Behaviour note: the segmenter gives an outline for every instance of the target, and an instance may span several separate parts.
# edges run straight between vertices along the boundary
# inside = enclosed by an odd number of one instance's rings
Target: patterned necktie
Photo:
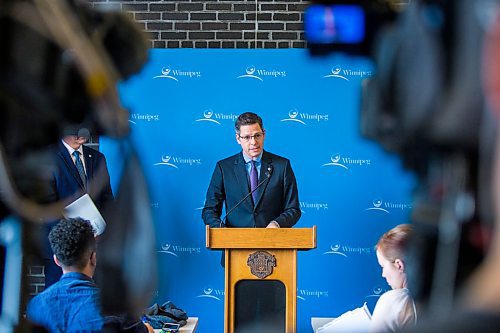
[[[258,184],[258,176],[257,169],[255,165],[255,161],[253,160],[251,160],[250,179],[250,188],[252,192],[253,190],[252,196],[254,204],[256,203],[257,197],[257,192],[258,191],[254,191],[255,190]]]
[[[75,164],[78,171],[80,177],[84,186],[84,189],[86,186],[86,177],[84,167],[82,162],[80,158],[80,153],[79,151],[75,151],[74,150],[73,155],[75,158]]]

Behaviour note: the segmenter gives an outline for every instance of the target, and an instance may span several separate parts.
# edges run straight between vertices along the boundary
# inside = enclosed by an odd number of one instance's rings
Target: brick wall
[[[44,278],[43,266],[32,266],[28,267],[28,284],[29,286],[28,293],[31,297],[39,293],[44,290],[45,285]]]
[[[217,0],[203,1],[191,0],[169,1],[151,1],[129,0],[120,1],[98,0],[88,0],[95,8],[102,7],[121,11],[129,13],[134,20],[138,22],[143,30],[147,32],[151,42],[151,47],[158,48],[274,48],[305,48],[303,28],[303,11],[310,1],[302,0],[293,1],[287,0],[243,0],[237,1]]]

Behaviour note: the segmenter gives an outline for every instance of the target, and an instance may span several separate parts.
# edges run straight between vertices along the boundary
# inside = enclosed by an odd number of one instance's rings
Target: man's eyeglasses
[[[253,135],[241,136],[238,133],[239,138],[245,142],[250,142],[252,138],[256,140],[254,141],[258,141],[261,140],[264,136],[264,132],[260,132]]]

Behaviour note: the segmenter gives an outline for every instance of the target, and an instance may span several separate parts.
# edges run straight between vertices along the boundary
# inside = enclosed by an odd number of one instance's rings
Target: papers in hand
[[[371,320],[371,314],[365,302],[363,306],[347,312],[336,318],[311,318],[311,322],[315,333],[326,333],[361,332],[368,332]]]
[[[104,231],[106,227],[106,223],[103,218],[99,211],[92,200],[88,194],[86,194],[76,200],[65,207],[63,211],[63,215],[67,218],[75,218],[79,217],[84,219],[89,220],[94,230],[94,235],[101,235]]]

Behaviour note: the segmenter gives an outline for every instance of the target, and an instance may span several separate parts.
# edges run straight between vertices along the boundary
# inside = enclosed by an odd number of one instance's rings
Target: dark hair
[[[48,237],[53,252],[59,261],[66,266],[74,266],[80,268],[84,268],[86,263],[87,258],[96,248],[96,242],[94,236],[94,232],[90,222],[81,218],[70,218],[68,219],[63,219],[55,226],[51,230]]]
[[[383,234],[377,244],[375,248],[387,259],[391,262],[393,262],[397,259],[405,259],[406,248],[410,237],[412,233],[412,229],[411,225],[407,224],[400,224]]]
[[[235,123],[235,129],[238,134],[240,131],[241,126],[247,125],[258,124],[259,124],[262,130],[264,130],[263,123],[261,117],[254,113],[250,112],[246,112],[244,113],[239,115]]]

